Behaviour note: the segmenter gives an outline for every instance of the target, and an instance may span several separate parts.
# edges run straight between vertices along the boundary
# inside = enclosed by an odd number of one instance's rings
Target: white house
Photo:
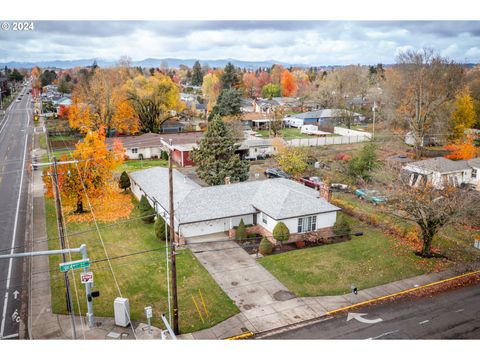
[[[352,119],[352,123],[358,122],[362,118],[361,114],[355,113],[347,110],[339,109],[322,109],[288,116],[284,118],[285,126],[300,128],[304,125],[329,125],[333,126],[339,121],[349,117]]]
[[[240,153],[242,158],[248,157],[251,158],[265,157],[270,156],[276,153],[277,149],[276,148],[270,139],[265,139],[257,138],[255,139],[248,139],[241,142],[237,152]]]
[[[413,162],[406,165],[402,169],[409,174],[409,184],[412,186],[418,186],[422,184],[431,183],[436,189],[441,189],[448,184],[455,186],[470,185],[475,189],[480,191],[480,158],[469,160],[455,161],[441,157],[437,157],[429,159]]]
[[[271,236],[274,226],[280,221],[285,223],[294,236],[309,233],[330,231],[336,220],[336,213],[340,209],[319,196],[318,192],[293,181],[279,178],[206,187],[202,187],[174,169],[173,174],[174,189],[175,231],[180,242],[187,243],[227,239],[230,232],[243,220],[245,224],[253,226],[258,233]],[[168,194],[168,168],[156,167],[135,172],[130,174],[132,192],[138,200],[144,194],[157,212],[168,222],[169,199]]]

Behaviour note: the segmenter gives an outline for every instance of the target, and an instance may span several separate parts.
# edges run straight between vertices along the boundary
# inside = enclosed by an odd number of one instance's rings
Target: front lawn
[[[354,231],[363,231],[364,235],[357,237],[352,235],[352,240],[346,242],[303,249],[265,257],[259,260],[262,265],[298,296],[320,296],[345,294],[351,292],[351,285],[355,284],[359,289],[364,289],[425,273],[434,269],[440,263],[446,261],[441,259],[423,259],[415,255],[408,249],[401,246],[396,239],[351,217],[347,217],[351,224]]]
[[[284,138],[284,140],[289,140],[301,138],[306,138],[313,137],[312,135],[302,134],[298,128],[285,128],[280,130],[280,136]],[[259,131],[255,131],[263,137],[269,138],[269,130],[258,130]]]
[[[146,160],[127,160],[121,165],[115,169],[115,172],[120,173],[124,171],[128,173],[135,171],[146,169],[157,166],[164,167],[168,167],[168,160],[158,159],[148,159]]]
[[[123,297],[129,298],[132,320],[146,322],[144,315],[144,306],[151,305],[154,311],[153,326],[164,327],[159,314],[168,313],[167,298],[167,278],[164,243],[156,241],[152,224],[146,224],[137,219],[140,215],[136,206],[138,203],[132,199],[135,207],[130,216],[130,222],[120,221],[113,223],[99,223],[102,239]],[[180,330],[183,334],[210,327],[230,317],[238,312],[237,308],[210,276],[189,250],[179,249],[177,257],[177,270]],[[94,274],[94,290],[100,290],[100,297],[94,299],[95,316],[113,317],[113,304],[116,297],[120,296],[100,238],[93,223],[69,222],[67,226],[67,247],[77,247],[83,243],[87,244],[89,257],[93,263],[91,269]],[[64,279],[58,268],[58,264],[62,261],[61,256],[50,256],[52,303],[52,312],[66,314]],[[83,315],[86,311],[85,287],[79,282],[80,270],[69,274],[70,278],[75,310],[78,314],[78,303]],[[50,249],[58,249],[55,209],[53,200],[47,198],[45,208]],[[192,294],[202,312],[203,323],[192,300]],[[200,291],[203,296],[209,316],[204,313],[200,297]],[[74,254],[71,259],[77,259],[80,255]],[[78,298],[75,290],[77,286]],[[139,254],[124,257],[135,253]],[[80,234],[73,233],[84,232]]]

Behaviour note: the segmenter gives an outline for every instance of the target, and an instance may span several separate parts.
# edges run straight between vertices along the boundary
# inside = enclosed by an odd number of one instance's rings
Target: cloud
[[[135,60],[169,57],[207,59],[235,58],[243,60],[276,60],[289,63],[307,63],[317,65],[393,63],[399,51],[430,46],[443,55],[457,61],[464,61],[467,56],[471,62],[479,62],[480,22],[475,21],[262,21],[37,21],[33,32],[0,32],[0,61],[70,60],[88,58],[101,58],[114,61],[124,54]]]

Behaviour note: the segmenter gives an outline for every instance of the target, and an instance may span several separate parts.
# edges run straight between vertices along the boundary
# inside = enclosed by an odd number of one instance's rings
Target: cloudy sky
[[[329,65],[392,63],[398,51],[410,48],[432,47],[443,55],[459,62],[480,62],[480,21],[274,21],[118,21],[34,21],[35,30],[27,32],[0,31],[0,62],[16,61],[67,60],[94,58],[114,60],[126,55],[135,60],[150,58],[193,58],[202,60],[232,58],[251,61],[274,60],[290,63]]]

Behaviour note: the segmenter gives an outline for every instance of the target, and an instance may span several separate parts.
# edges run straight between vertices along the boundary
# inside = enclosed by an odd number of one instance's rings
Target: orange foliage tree
[[[259,95],[260,90],[259,83],[259,82],[254,72],[248,72],[243,75],[243,84],[244,86],[248,96],[252,98]]]
[[[295,96],[296,93],[298,88],[297,85],[295,78],[290,71],[286,70],[285,69],[282,73],[281,78],[281,84],[282,96],[290,97]]]
[[[63,164],[57,166],[58,172],[58,182],[63,201],[67,205],[75,204],[76,208],[75,213],[82,213],[84,209],[83,205],[87,198],[92,199],[97,198],[108,192],[112,185],[113,177],[112,170],[123,163],[124,157],[124,149],[120,141],[116,140],[113,145],[112,150],[108,149],[105,143],[105,136],[103,128],[97,131],[92,131],[88,133],[82,142],[76,145],[76,149],[73,153],[73,159],[77,160],[77,163]],[[47,195],[51,196],[52,192],[51,187],[52,186],[51,179],[47,176]],[[62,161],[69,160],[65,154],[60,160]]]
[[[456,160],[468,160],[474,158],[478,155],[479,151],[474,145],[472,139],[468,138],[465,142],[456,144],[449,144],[443,147],[451,153],[444,157],[451,159]]]
[[[61,105],[59,107],[58,115],[60,119],[68,119],[69,113],[69,106]]]
[[[96,131],[103,127],[107,132],[108,136],[112,130],[126,133],[133,134],[139,131],[139,120],[135,112],[128,99],[126,91],[123,87],[124,79],[123,73],[117,68],[102,69],[96,68],[92,76],[81,79],[87,84],[79,83],[74,90],[72,96],[73,103],[70,108],[69,115],[70,126],[79,130],[84,133],[91,131]]]

